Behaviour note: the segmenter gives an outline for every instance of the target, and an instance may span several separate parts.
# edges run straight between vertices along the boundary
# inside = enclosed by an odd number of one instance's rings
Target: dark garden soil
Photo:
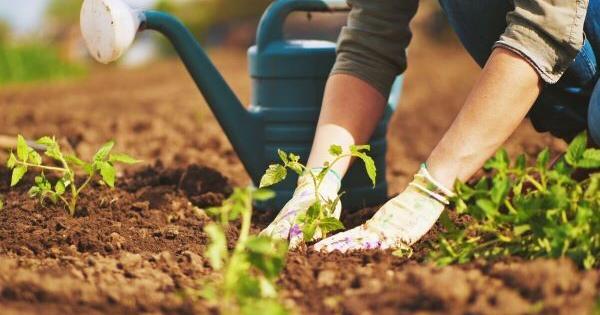
[[[220,203],[234,187],[247,184],[248,178],[234,152],[199,94],[177,61],[161,62],[151,68],[129,70],[102,68],[83,81],[0,89],[0,134],[23,134],[30,139],[52,133],[84,158],[89,158],[98,146],[110,138],[117,141],[117,150],[144,160],[144,165],[122,170],[118,175],[117,187],[111,190],[97,183],[83,194],[76,217],[70,217],[61,206],[42,206],[27,197],[28,177],[14,189],[9,189],[9,172],[0,167],[0,194],[7,204],[0,212],[0,314],[203,314],[211,311],[204,303],[193,303],[181,296],[184,289],[198,287],[198,281],[212,273],[203,254],[207,240],[202,228],[210,220],[203,209]],[[438,268],[421,261],[426,255],[426,242],[436,240],[434,231],[415,247],[415,255],[410,259],[396,257],[387,252],[365,252],[327,255],[303,249],[290,253],[280,286],[285,303],[304,314],[590,314],[597,303],[600,286],[600,271],[581,271],[568,260],[504,261]],[[403,98],[390,126],[387,177],[391,185],[390,194],[398,193],[450,123],[477,74],[477,67],[452,39],[440,44],[428,41],[418,19],[414,22],[415,39],[409,52],[410,63]],[[217,65],[244,102],[248,101],[250,88],[243,50],[226,49],[211,53]],[[510,153],[524,152],[534,154],[548,145],[556,152],[564,149],[564,143],[534,132],[525,122],[507,144]],[[364,209],[342,216],[347,227],[356,226],[371,216],[376,209]],[[255,232],[266,225],[275,211],[255,214]],[[237,231],[234,226],[228,233],[231,241],[235,239]],[[0,160],[5,161],[6,153],[1,152]]]

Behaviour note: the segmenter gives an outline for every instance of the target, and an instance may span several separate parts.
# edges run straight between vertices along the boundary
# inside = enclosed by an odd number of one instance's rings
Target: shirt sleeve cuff
[[[336,62],[330,74],[347,74],[352,75],[364,81],[372,86],[386,98],[388,97],[395,78],[406,69],[406,59],[404,49],[405,45],[400,49],[396,49],[395,53],[394,60],[388,60],[386,55],[373,48],[382,45],[373,38],[369,39],[367,34],[363,34],[359,31],[346,29],[340,37]]]
[[[545,34],[543,31],[523,24],[513,23],[507,28],[498,41],[494,44],[493,48],[500,47],[507,49],[523,57],[536,71],[544,82],[550,84],[554,84],[559,80],[575,58],[583,45],[583,32],[581,32],[580,39],[572,42],[560,42]]]

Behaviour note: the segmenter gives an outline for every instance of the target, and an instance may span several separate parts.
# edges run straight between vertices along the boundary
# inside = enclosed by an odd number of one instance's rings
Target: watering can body
[[[335,60],[335,43],[326,41],[284,39],[283,27],[286,17],[294,11],[325,12],[349,10],[344,0],[278,0],[273,2],[262,17],[258,28],[256,44],[248,50],[249,70],[252,81],[252,91],[251,104],[247,109],[243,106],[190,32],[180,21],[168,14],[156,11],[132,11],[127,14],[123,13],[121,0],[85,0],[82,9],[82,33],[93,56],[101,62],[108,62],[116,59],[133,39],[131,32],[119,31],[120,27],[134,25],[137,30],[151,29],[163,33],[172,43],[230,141],[256,187],[268,165],[279,162],[277,149],[298,154],[305,163],[309,154],[319,115],[325,84]],[[348,208],[357,208],[383,203],[387,198],[386,165],[385,161],[387,124],[401,93],[402,78],[398,77],[393,86],[386,112],[370,141],[371,149],[370,153],[377,167],[377,181],[374,187],[366,175],[362,162],[356,162],[343,179],[342,188],[345,193],[341,202]],[[274,199],[259,205],[260,207],[281,208],[293,194],[297,177],[289,176],[286,180],[272,187],[276,194]]]
[[[282,33],[283,22],[289,13],[295,11],[344,11],[349,9],[344,1],[280,0],[274,2],[264,14],[258,27],[256,44],[248,50],[249,71],[252,81],[252,94],[250,112],[261,122],[262,152],[265,167],[269,164],[278,162],[277,149],[298,154],[305,163],[310,152],[323,97],[325,85],[336,58],[335,43],[327,41],[302,39],[285,39]],[[345,193],[342,198],[343,207],[356,208],[383,203],[387,197],[386,165],[385,161],[386,147],[386,132],[390,116],[396,105],[402,84],[400,76],[396,82],[383,119],[379,123],[370,141],[371,149],[370,154],[374,159],[377,169],[377,181],[374,187],[367,176],[361,161],[356,161],[343,179],[342,189]],[[274,205],[280,207],[292,197],[297,177],[291,176],[283,182],[273,187],[276,194]],[[253,179],[257,184],[260,179]]]

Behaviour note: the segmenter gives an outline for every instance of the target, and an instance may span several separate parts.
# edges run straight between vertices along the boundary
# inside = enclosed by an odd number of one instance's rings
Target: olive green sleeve
[[[514,0],[515,10],[507,14],[507,28],[496,43],[494,47],[504,47],[524,57],[534,68],[545,82],[550,84],[557,82],[575,58],[584,43],[584,33],[583,28],[588,4],[588,0]]]
[[[342,30],[338,39],[337,52],[337,58],[331,74],[349,74],[357,77],[372,85],[384,96],[388,96],[395,77],[403,72],[406,68],[406,55],[405,51],[411,39],[411,32],[409,28],[409,23],[418,8],[418,0],[347,0],[352,9],[349,14],[347,24]]]

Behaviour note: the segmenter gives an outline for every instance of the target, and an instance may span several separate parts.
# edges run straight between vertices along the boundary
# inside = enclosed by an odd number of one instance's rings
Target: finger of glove
[[[259,234],[269,236],[280,239],[287,239],[291,228],[298,214],[307,209],[306,203],[302,200],[299,202],[298,200],[292,199],[285,205],[277,216],[272,223]]]
[[[296,224],[290,229],[289,238],[289,249],[292,250],[297,248],[304,240],[304,236],[302,232],[297,224]]]
[[[319,242],[314,245],[314,249],[318,251],[324,251],[329,252],[333,250],[338,250],[343,251],[344,249],[357,233],[357,228],[351,230],[336,234],[323,240]]]
[[[301,243],[305,241],[304,239],[304,235],[303,233],[297,224],[296,224],[290,229],[289,240],[289,248],[292,249],[297,248]],[[322,237],[322,233],[321,231],[318,227],[315,232],[311,241],[315,241],[321,239]]]
[[[323,241],[328,241],[318,247],[323,251],[330,252],[337,250],[343,253],[349,251],[367,249],[375,249],[381,247],[382,243],[376,235],[366,230],[361,226],[346,232],[338,234]]]
[[[264,236],[268,236],[275,239],[287,239],[292,225],[292,223],[284,220],[280,220],[282,221],[277,221],[270,224],[269,226],[259,233],[259,235]]]

